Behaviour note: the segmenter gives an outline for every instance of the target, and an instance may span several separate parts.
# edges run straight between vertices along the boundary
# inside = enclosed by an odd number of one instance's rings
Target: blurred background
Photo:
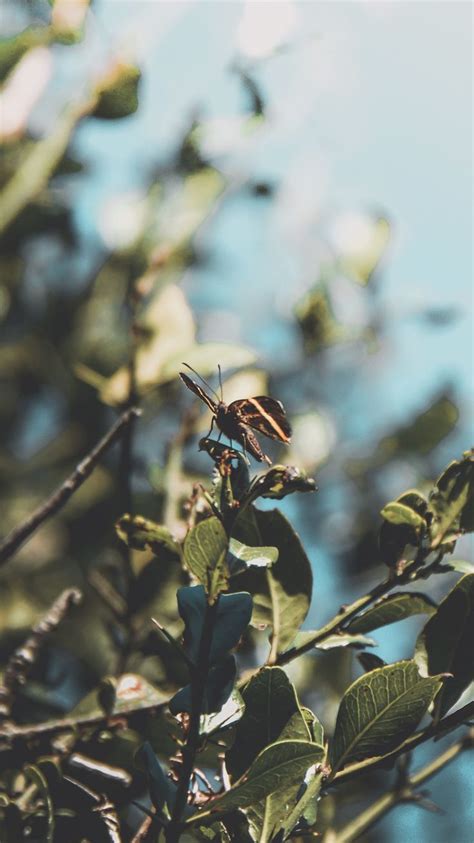
[[[3,0],[0,60],[2,157],[1,172],[0,379],[0,488],[3,535],[24,518],[69,472],[134,397],[144,408],[134,441],[132,485],[123,479],[124,463],[112,452],[60,515],[45,526],[0,572],[0,657],[4,660],[62,588],[77,584],[87,592],[76,637],[66,627],[63,641],[48,651],[24,702],[24,718],[66,712],[106,674],[116,671],[120,641],[103,593],[104,581],[120,585],[121,553],[112,528],[118,515],[131,509],[183,532],[183,503],[196,480],[209,482],[210,460],[196,448],[209,422],[176,377],[183,359],[216,384],[217,363],[223,367],[225,400],[267,392],[283,401],[295,430],[290,450],[272,449],[272,457],[307,470],[318,481],[317,495],[289,497],[280,505],[300,534],[314,568],[314,596],[306,627],[317,626],[384,576],[377,545],[380,506],[412,486],[422,488],[472,444],[472,193],[471,14],[470,3],[380,2],[175,2]],[[433,800],[448,813],[442,818],[413,806],[398,807],[365,840],[470,841],[466,757],[430,784]],[[339,650],[292,666],[293,678],[330,729],[341,692],[360,670],[352,654]],[[378,654],[387,661],[411,656],[420,618],[377,632]],[[174,681],[143,632],[143,647],[127,666],[167,690]],[[149,590],[133,608],[143,625],[154,611]],[[353,786],[339,809],[353,814],[359,797]],[[446,591],[445,578],[427,586],[434,599]],[[456,548],[458,558],[473,558],[467,541]],[[143,553],[133,563],[145,569]]]

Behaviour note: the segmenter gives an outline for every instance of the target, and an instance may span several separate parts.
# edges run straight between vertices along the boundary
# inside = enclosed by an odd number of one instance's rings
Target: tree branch
[[[383,756],[368,759],[349,765],[335,774],[330,783],[340,783],[386,765],[388,761],[392,760],[411,751],[421,744],[433,738],[438,738],[461,726],[474,716],[474,700],[436,723],[432,723],[427,728],[416,733],[410,737],[402,744],[391,752]]]
[[[44,643],[47,636],[56,629],[63,619],[71,606],[78,604],[83,597],[79,589],[71,588],[63,591],[53,604],[45,616],[36,624],[27,640],[10,658],[4,672],[2,684],[0,684],[0,721],[9,720],[16,690],[25,683],[27,675],[34,664],[40,650]]]
[[[21,524],[12,531],[0,544],[0,565],[4,562],[18,550],[21,546],[38,528],[45,521],[61,509],[70,498],[84,482],[91,473],[102,456],[123,434],[136,417],[142,412],[136,408],[131,408],[122,414],[109,431],[80,463],[72,473],[52,494],[47,500],[43,503]]]
[[[383,795],[336,833],[332,843],[351,843],[371,827],[393,808],[403,802],[415,802],[420,801],[420,795],[416,793],[416,789],[425,782],[443,769],[465,750],[474,748],[474,733],[469,734],[454,744],[423,767],[416,774],[409,776],[391,792]]]
[[[401,574],[390,574],[385,580],[378,584],[370,591],[347,606],[325,625],[315,632],[314,637],[299,647],[295,647],[280,654],[275,663],[280,666],[284,666],[296,658],[313,649],[328,637],[341,629],[341,627],[378,599],[384,596],[397,587],[405,584],[414,582],[421,577],[425,578],[437,564],[438,559],[428,566],[423,566],[424,556],[420,554],[417,558],[407,565]],[[423,553],[429,553],[429,549]]]

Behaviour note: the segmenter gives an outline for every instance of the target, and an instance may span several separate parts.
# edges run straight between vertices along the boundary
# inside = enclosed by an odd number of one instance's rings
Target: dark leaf
[[[462,459],[458,461],[453,461],[438,479],[430,498],[430,507],[434,514],[431,526],[431,547],[435,548],[442,544],[445,539],[459,530],[468,532],[474,530],[474,451],[470,450],[463,455]]]
[[[452,674],[452,678],[448,678],[439,693],[435,701],[434,717],[443,716],[459,698],[464,690],[474,679],[473,643],[474,639],[474,574],[468,574],[460,579],[454,588],[440,604],[436,612],[429,620],[419,636],[416,647],[415,660],[424,673],[430,674],[446,672]]]
[[[165,774],[150,743],[147,741],[136,751],[135,758],[136,765],[145,771],[148,777],[150,796],[153,805],[156,811],[161,812],[164,808],[166,804],[171,810],[174,803],[176,789],[173,783]]]
[[[252,762],[263,748],[275,742],[290,719],[294,715],[301,717],[301,713],[295,690],[282,668],[265,667],[247,683],[241,691],[245,707],[245,712],[236,729],[235,740],[233,745],[226,755],[226,766],[233,779],[238,779],[250,766]],[[309,733],[307,732],[304,739],[309,740]]]
[[[244,499],[246,505],[256,500],[260,497],[275,499],[282,499],[288,495],[297,492],[311,492],[317,489],[314,479],[307,477],[306,473],[295,467],[282,465],[276,465],[255,480]]]
[[[220,711],[231,695],[235,679],[236,669],[235,658],[231,655],[227,655],[218,663],[211,668],[207,680],[201,708],[202,714],[210,714]],[[170,700],[169,707],[172,714],[176,715],[182,712],[192,712],[192,700],[191,685],[187,685],[182,689]]]
[[[357,655],[357,658],[360,663],[365,671],[368,672],[372,671],[378,668],[384,667],[386,663],[383,659],[369,651],[363,651]]]
[[[214,663],[220,659],[230,650],[237,645],[243,633],[250,622],[252,611],[252,599],[249,593],[243,592],[220,595],[214,626],[210,655],[210,664]],[[185,623],[184,642],[185,649],[193,662],[197,661],[205,614],[207,606],[206,595],[203,586],[187,586],[179,589],[177,595],[179,613]]]

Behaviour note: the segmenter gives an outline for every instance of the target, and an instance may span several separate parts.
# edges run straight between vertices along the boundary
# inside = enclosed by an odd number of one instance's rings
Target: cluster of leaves
[[[466,573],[438,607],[423,593],[402,590],[374,601],[362,612],[351,606],[319,632],[298,632],[310,605],[312,581],[310,565],[298,537],[278,510],[262,511],[254,506],[258,497],[282,497],[296,490],[312,491],[314,484],[295,469],[277,466],[250,482],[243,455],[207,440],[204,446],[213,454],[217,467],[213,493],[206,493],[208,508],[189,530],[182,546],[175,545],[177,555],[195,584],[178,590],[178,609],[184,624],[182,644],[160,627],[189,668],[190,682],[171,699],[169,707],[183,726],[177,765],[172,766],[173,786],[149,745],[139,754],[148,772],[156,825],[170,841],[185,828],[198,839],[233,840],[235,824],[245,828],[249,839],[278,842],[315,825],[319,793],[337,783],[338,776],[350,774],[362,762],[371,763],[410,748],[416,728],[427,711],[438,724],[474,678],[470,648],[474,619],[474,573]],[[445,469],[428,499],[410,491],[382,509],[381,547],[387,542],[387,527],[397,551],[395,579],[387,581],[391,587],[444,571],[468,568],[446,560],[460,534],[473,530],[474,466],[471,451]],[[312,647],[371,646],[366,633],[416,614],[430,616],[417,642],[413,659],[389,664],[367,654],[367,671],[347,689],[340,702],[334,734],[328,741],[317,715],[301,704],[295,688],[280,665]],[[235,683],[235,657],[231,653],[249,624],[270,628],[270,648],[266,664],[246,681]],[[136,548],[170,546],[173,540],[163,527],[137,517],[123,516],[118,526],[120,535]],[[190,786],[200,752],[206,754],[210,740],[216,741],[225,752],[220,791]],[[191,795],[176,813],[177,794],[189,788]],[[185,767],[191,751],[193,763]]]

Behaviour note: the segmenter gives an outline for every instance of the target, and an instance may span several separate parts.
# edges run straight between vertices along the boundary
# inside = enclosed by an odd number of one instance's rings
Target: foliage
[[[254,367],[258,355],[243,342],[205,340],[181,283],[184,271],[207,260],[197,234],[242,181],[220,171],[199,145],[206,126],[198,122],[187,129],[175,157],[149,176],[141,221],[129,242],[103,251],[94,267],[76,278],[77,235],[62,179],[83,169],[71,153],[76,131],[84,121],[132,121],[141,101],[141,69],[127,60],[115,60],[94,79],[83,97],[73,96],[40,140],[22,128],[9,138],[1,176],[0,211],[4,253],[0,283],[0,317],[7,328],[0,352],[3,441],[0,457],[0,489],[5,533],[21,524],[23,547],[1,544],[0,635],[0,839],[10,843],[26,840],[53,843],[201,840],[281,843],[317,833],[340,841],[352,841],[399,801],[423,802],[420,784],[473,744],[467,727],[474,713],[466,694],[472,682],[473,572],[468,563],[452,557],[457,541],[474,530],[474,452],[466,452],[431,483],[439,467],[431,453],[453,429],[460,413],[448,388],[375,437],[370,454],[350,456],[327,434],[338,407],[322,364],[338,346],[367,350],[383,340],[384,325],[371,293],[390,234],[387,219],[374,213],[366,252],[339,249],[293,308],[301,351],[300,369],[318,368],[322,392],[290,408],[295,433],[289,453],[276,450],[275,465],[255,474],[245,455],[208,434],[209,420],[179,392],[177,376],[183,360],[209,378],[222,366],[226,400],[270,391],[290,395],[296,370],[265,372]],[[324,606],[319,594],[319,542],[326,525],[312,473],[322,468],[317,480],[323,494],[338,471],[353,486],[343,516],[355,527],[348,553],[359,574],[378,565],[378,584],[341,608]],[[68,22],[65,2],[55,0],[47,19],[6,40],[0,52],[0,72],[8,89],[16,69],[39,47],[74,44],[82,39],[87,4],[73,26]],[[370,650],[377,643],[366,634],[421,615],[423,625],[409,659],[388,664]],[[365,297],[366,321],[355,329],[339,322],[333,294],[341,275]],[[355,798],[367,802],[374,768],[386,770],[381,799],[339,828],[339,805],[348,813],[344,782],[353,781]],[[417,465],[417,486],[384,505],[383,471],[400,463]],[[118,411],[131,413],[120,431],[119,458],[84,460]],[[48,279],[41,307],[27,283],[40,270],[31,255],[54,240],[65,261],[48,261]],[[408,759],[417,745],[461,729],[445,752],[412,776]],[[265,119],[265,101],[249,72],[237,70],[253,105],[242,126],[249,137]],[[50,436],[30,453],[18,421],[31,433],[39,407],[53,407]],[[294,530],[296,506],[302,500],[314,546]],[[271,185],[253,185],[255,202],[271,195]],[[339,532],[331,529],[329,539],[336,547]],[[79,462],[71,485],[70,466]]]

